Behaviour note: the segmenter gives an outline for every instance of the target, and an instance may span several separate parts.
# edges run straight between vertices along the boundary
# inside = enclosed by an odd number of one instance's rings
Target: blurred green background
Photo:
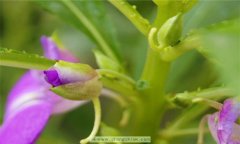
[[[66,48],[70,49],[76,55],[80,58],[81,62],[90,64],[97,69],[97,66],[93,55],[91,49],[97,47],[86,35],[72,25],[63,20],[58,16],[48,12],[36,2],[24,1],[4,1],[0,0],[0,46],[13,49],[22,50],[32,53],[42,54],[42,49],[39,41],[41,36],[45,35],[49,36],[56,31]],[[195,90],[198,88],[204,88],[215,85],[220,85],[219,78],[219,73],[202,55],[195,51],[191,51],[177,59],[172,66],[167,87],[167,91],[172,93]],[[144,63],[147,47],[147,41],[122,14],[107,2],[103,1],[106,10],[116,32],[117,41],[119,45],[118,51],[122,58],[122,62],[126,65],[130,75],[136,80],[139,78]],[[38,143],[45,144],[75,144],[82,138],[86,137],[90,133],[94,117],[92,105],[93,104],[89,103],[68,113],[52,117],[41,137]],[[200,1],[192,10],[185,15],[184,19],[183,36],[193,29],[204,27],[226,20],[239,18],[240,12],[239,1]],[[0,67],[0,121],[1,123],[4,115],[4,109],[7,95],[18,79],[26,70],[6,67]],[[111,126],[116,126],[121,116],[121,112],[119,106],[115,103],[108,99],[102,97],[103,107],[103,122]],[[138,10],[141,14],[152,22],[155,16],[156,7],[152,1],[130,1],[130,3],[136,5]],[[196,140],[196,135],[187,138],[189,144],[189,140]],[[185,143],[186,138],[179,138],[179,143]],[[198,125],[199,119],[193,124]],[[178,109],[176,113],[184,111]],[[173,115],[170,118],[175,116],[173,111]],[[108,32],[108,29],[103,30]]]

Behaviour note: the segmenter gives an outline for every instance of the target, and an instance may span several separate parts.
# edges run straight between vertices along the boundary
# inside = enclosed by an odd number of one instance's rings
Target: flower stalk
[[[101,106],[100,101],[98,97],[94,98],[92,100],[94,106],[95,116],[94,125],[92,130],[90,134],[87,138],[81,140],[80,143],[81,144],[85,144],[90,142],[96,135],[100,126],[101,120]]]

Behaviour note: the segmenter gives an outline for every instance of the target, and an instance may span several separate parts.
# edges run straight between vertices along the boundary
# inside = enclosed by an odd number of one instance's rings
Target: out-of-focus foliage
[[[223,22],[219,24],[214,25],[204,30],[205,31],[201,34],[203,39],[204,47],[208,49],[210,53],[211,54],[209,55],[213,57],[213,63],[218,67],[218,71],[221,76],[221,82],[232,88],[238,93],[240,93],[240,29],[239,25],[240,23],[240,19],[236,19],[238,20],[227,21],[229,22]]]
[[[96,67],[96,64],[91,49],[96,47],[95,41],[88,41],[89,36],[92,40],[92,36],[89,32],[80,22],[77,18],[70,14],[69,10],[64,6],[56,1],[21,2],[11,1],[0,1],[0,46],[20,50],[24,50],[28,52],[41,54],[41,48],[39,40],[41,35],[50,35],[57,30],[61,39],[66,47],[76,54],[80,58],[81,62],[88,63]],[[205,47],[209,49],[219,62],[219,69],[214,69],[213,64],[196,51],[192,51],[185,54],[178,58],[172,65],[167,86],[167,92],[181,92],[187,90],[196,90],[198,87],[205,88],[211,85],[219,85],[227,82],[238,90],[240,85],[239,74],[240,55],[239,50],[239,21],[212,26],[208,28],[204,33]],[[105,40],[113,47],[115,51],[123,55],[122,61],[134,78],[138,80],[143,66],[148,45],[146,40],[120,12],[106,2],[96,1],[74,1],[80,9],[98,29],[104,36]],[[43,144],[53,143],[64,144],[78,143],[78,140],[88,135],[92,127],[93,119],[93,113],[92,104],[90,103],[64,115],[54,117],[47,126],[38,143]],[[193,29],[201,28],[226,20],[231,20],[239,17],[239,7],[240,5],[238,1],[211,1],[201,0],[184,17],[183,36]],[[25,70],[14,68],[0,67],[0,122],[2,120],[7,95],[11,88]],[[114,112],[120,111],[118,105],[110,101],[103,99],[103,120],[109,127],[117,125],[121,116]],[[137,10],[151,21],[155,17],[156,7],[152,1],[130,1],[130,3],[136,5]],[[183,144],[191,142],[195,143],[196,135],[183,138],[174,138],[173,144],[177,139],[179,144]],[[59,16],[57,17],[43,10],[41,6]],[[197,126],[200,118],[190,126]],[[208,136],[207,140],[212,143],[212,139]],[[74,27],[67,25],[70,22]],[[177,113],[182,110],[177,110]]]
[[[73,1],[74,6],[76,6],[75,8],[79,10],[83,15],[96,29],[103,38],[115,52],[116,54],[117,52],[117,44],[115,28],[113,25],[111,20],[110,20],[106,10],[105,3],[107,2],[99,1],[90,1],[85,0],[81,1]],[[42,7],[63,19],[67,22],[75,26],[83,32],[90,38],[98,44],[96,38],[92,32],[92,28],[84,23],[85,20],[80,21],[75,14],[73,12],[74,10],[68,7],[61,1],[37,1]],[[118,56],[120,56],[119,53]],[[100,47],[101,49],[101,44]]]
[[[193,9],[188,12],[185,16],[184,25],[183,30],[185,34],[191,30],[194,29],[205,27],[210,25],[213,24],[227,20],[235,19],[235,18],[239,17],[239,10],[240,8],[239,1],[237,0],[224,1],[220,0],[213,1],[199,0],[199,1],[193,8]]]
[[[216,82],[218,75],[216,75],[216,71],[218,73],[213,67],[211,63],[208,62],[202,55],[197,52],[192,51],[187,53],[180,57],[173,63],[169,78],[167,89],[173,91],[177,92],[185,90],[193,90],[199,88],[204,88],[210,85],[217,85],[221,83],[217,83]],[[240,18],[239,8],[240,9],[239,1],[206,1],[202,0],[197,3],[184,17],[183,36],[190,32],[190,31],[195,30],[199,28],[203,28],[220,22]],[[239,49],[239,45],[238,48],[235,49]]]

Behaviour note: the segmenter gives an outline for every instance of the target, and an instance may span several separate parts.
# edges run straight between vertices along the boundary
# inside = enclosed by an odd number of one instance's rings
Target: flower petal
[[[52,39],[45,36],[42,36],[41,39],[41,43],[44,50],[45,57],[49,58],[50,59],[59,60],[63,60],[73,62],[79,62],[79,60],[67,50],[65,49],[59,48],[57,45]]]
[[[45,80],[53,86],[55,87],[63,84],[60,79],[56,70],[52,69],[45,71],[44,72],[45,76]]]
[[[236,121],[240,115],[240,103],[236,103],[238,102],[231,100],[233,99],[229,99],[225,101],[221,110],[220,109],[219,117],[219,121],[217,127],[217,132],[218,138],[220,142],[220,144],[226,144],[230,142],[232,140],[230,140],[233,130],[234,126]]]
[[[41,76],[35,76],[35,72],[38,72],[36,71],[28,71],[28,72],[24,74],[13,88],[9,94],[8,98],[7,99],[7,103],[5,115],[5,118],[16,110],[17,110],[19,106],[29,100],[44,96],[45,95],[40,95],[44,90],[49,88],[51,86],[47,83],[42,79],[41,80]]]
[[[51,104],[43,100],[34,100],[32,101],[28,101],[26,105],[24,106],[13,115],[12,115],[6,119],[2,128],[1,127],[0,136],[0,144],[32,144],[37,139],[47,122],[50,116],[52,109],[52,108]]]
[[[240,125],[234,124],[233,131],[231,136],[230,141],[234,143],[231,144],[240,144]]]
[[[69,100],[61,98],[57,103],[56,102],[53,108],[53,112],[51,113],[55,114],[59,114],[67,112],[80,106],[88,102],[89,101],[77,101]]]
[[[217,113],[215,113],[211,115],[208,116],[208,126],[211,133],[213,137],[216,141],[218,144],[219,144],[219,141],[217,135],[217,120],[219,115],[218,111]]]
[[[91,67],[89,65],[77,63],[71,63],[63,61],[59,61],[49,70],[56,70],[58,74],[59,78],[63,84],[65,84],[77,82],[83,82],[91,79],[97,76],[97,72]]]

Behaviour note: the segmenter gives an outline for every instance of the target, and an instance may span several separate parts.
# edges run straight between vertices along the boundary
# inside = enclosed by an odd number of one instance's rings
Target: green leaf
[[[55,62],[55,61],[47,59],[41,56],[34,54],[29,54],[23,51],[18,51],[10,49],[4,48],[0,48],[0,65],[5,66],[15,67],[29,69],[35,69],[42,70],[47,69],[56,63]]]
[[[101,130],[100,128],[101,136],[121,136],[121,133],[116,129],[109,126],[102,122],[101,125]]]
[[[117,63],[110,58],[105,55],[101,52],[97,50],[95,50],[93,51],[98,65],[101,69],[108,69],[113,70],[118,72],[122,72],[120,73],[124,72],[124,69]]]
[[[79,1],[67,1],[63,0],[61,1],[37,1],[40,5],[49,11],[57,15],[61,18],[65,20],[67,22],[73,25],[83,32],[92,40],[98,44],[103,52],[110,57],[116,61],[118,61],[119,57],[117,53],[117,45],[115,31],[113,26],[109,18],[103,1],[89,1],[85,0]]]
[[[202,31],[202,39],[204,47],[205,48],[210,52],[211,56],[215,58],[218,71],[221,77],[222,82],[228,86],[232,88],[237,92],[240,93],[240,40],[240,26],[239,28],[240,19],[236,19],[238,20],[226,21],[212,26]]]
[[[225,20],[230,20],[239,17],[240,15],[239,11],[240,7],[240,1],[230,1],[217,0],[211,1],[203,0],[199,0],[199,1],[194,8],[187,13],[186,14],[184,18],[184,22],[183,33],[188,33],[191,29],[195,29],[204,27],[208,26],[212,24],[218,23]]]

